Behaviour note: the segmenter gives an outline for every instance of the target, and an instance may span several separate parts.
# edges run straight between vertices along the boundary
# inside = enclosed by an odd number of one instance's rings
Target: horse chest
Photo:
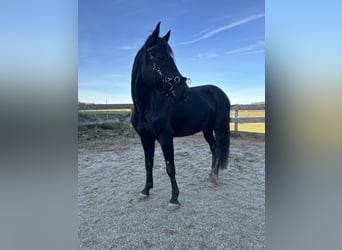
[[[150,131],[157,135],[162,131],[166,129],[168,127],[168,123],[167,120],[162,118],[163,117],[157,116],[151,116],[146,122],[148,127]]]

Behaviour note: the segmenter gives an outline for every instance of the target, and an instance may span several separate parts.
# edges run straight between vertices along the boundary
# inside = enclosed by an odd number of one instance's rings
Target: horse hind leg
[[[208,143],[212,154],[212,163],[211,172],[209,173],[208,182],[208,186],[211,187],[215,187],[217,186],[217,182],[218,170],[217,164],[216,145],[216,141],[213,134],[213,131],[205,131],[207,132],[203,132],[204,136],[204,137]]]
[[[227,168],[230,143],[230,137],[229,122],[228,118],[224,119],[223,119],[219,122],[217,124],[214,129],[215,135],[216,144],[216,148],[215,152],[216,156],[215,166],[213,168],[214,173],[216,178],[218,178],[219,170],[223,170],[223,169]]]

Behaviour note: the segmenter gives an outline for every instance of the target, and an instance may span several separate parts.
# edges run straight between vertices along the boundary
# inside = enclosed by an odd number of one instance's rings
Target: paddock
[[[174,139],[176,176],[180,191],[179,200],[181,207],[173,212],[167,209],[171,191],[170,181],[165,169],[164,158],[157,142],[154,163],[154,186],[148,200],[138,200],[139,192],[143,189],[145,182],[144,154],[139,138],[130,128],[107,130],[92,128],[79,130],[78,152],[79,218],[79,231],[80,249],[242,249],[265,249],[265,144],[264,135],[246,134],[239,134],[232,137],[230,151],[228,168],[219,172],[218,187],[209,189],[207,179],[211,166],[211,156],[209,147],[201,134]]]

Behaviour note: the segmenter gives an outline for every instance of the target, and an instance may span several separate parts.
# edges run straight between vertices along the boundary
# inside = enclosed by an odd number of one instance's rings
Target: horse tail
[[[216,143],[216,158],[215,171],[218,175],[219,169],[223,169],[227,168],[228,162],[229,151],[230,143],[230,128],[229,124],[230,120],[230,102],[228,98],[225,93],[221,90],[217,88],[216,94],[217,98],[216,113],[216,119],[215,123],[214,128]]]

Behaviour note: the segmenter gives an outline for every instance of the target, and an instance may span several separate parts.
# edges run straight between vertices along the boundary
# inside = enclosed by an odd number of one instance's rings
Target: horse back
[[[189,95],[187,99],[176,106],[179,113],[190,113],[188,112],[202,113],[203,115],[207,115],[210,113],[216,114],[220,110],[225,110],[229,111],[230,107],[230,103],[229,99],[225,93],[218,87],[213,85],[204,85],[202,86],[194,87],[190,88]]]
[[[229,119],[230,105],[230,101],[224,92],[219,88],[213,85],[204,85],[190,88],[189,94],[186,100],[176,105],[173,111],[172,124],[175,136],[183,136],[193,134],[205,130],[212,129],[215,124],[218,120],[222,120]]]

